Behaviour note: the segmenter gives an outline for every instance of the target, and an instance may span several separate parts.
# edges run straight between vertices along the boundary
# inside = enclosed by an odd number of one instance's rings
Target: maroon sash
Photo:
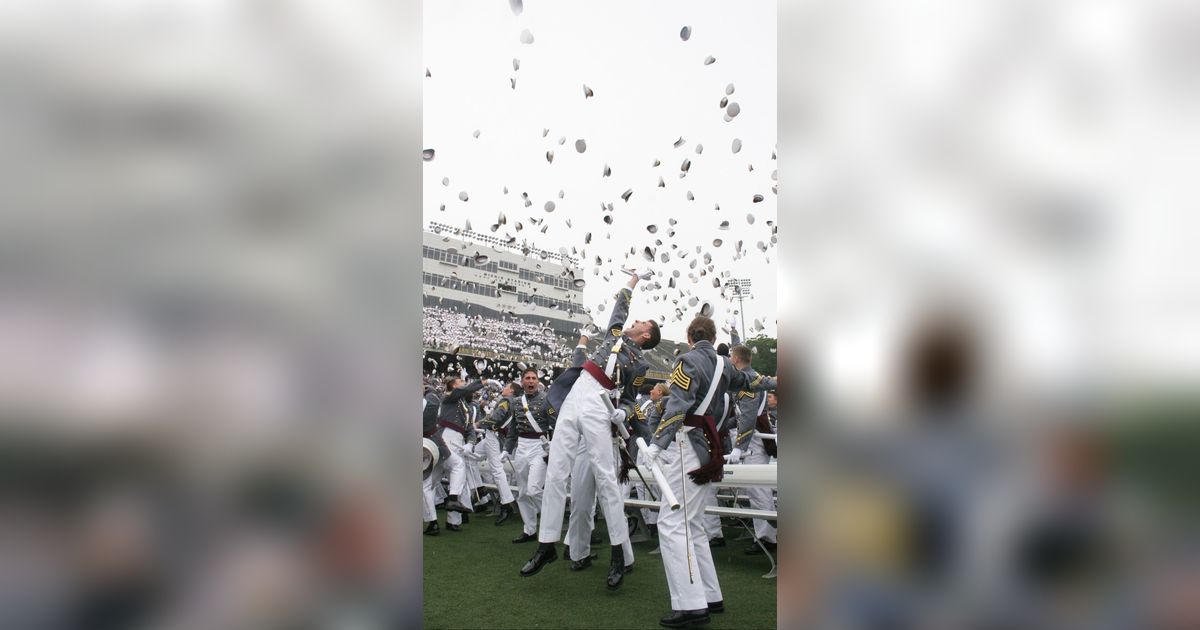
[[[586,360],[583,365],[583,369],[593,376],[599,383],[607,389],[611,390],[617,387],[608,377],[600,367],[590,360]]]
[[[756,424],[756,430],[761,433],[771,433],[771,429],[768,414],[764,413],[757,417]],[[777,457],[777,445],[775,440],[767,439],[762,439],[763,446],[766,453],[772,457]]]
[[[465,437],[467,434],[466,429],[456,424],[446,420],[439,420],[437,426],[450,429],[460,433]]]
[[[724,471],[724,461],[722,444],[716,429],[714,420],[711,415],[700,416],[694,415],[687,415],[684,420],[684,426],[702,428],[708,446],[709,462],[688,473],[695,484],[702,484],[722,480]]]

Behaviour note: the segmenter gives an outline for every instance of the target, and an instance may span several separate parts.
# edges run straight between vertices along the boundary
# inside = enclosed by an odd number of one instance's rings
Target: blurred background
[[[1195,167],[1200,125],[1200,9],[1185,1],[795,1],[779,2],[779,359],[782,448],[780,626],[843,628],[1200,628],[1198,517],[1200,340]],[[418,2],[9,0],[0,8],[0,475],[0,628],[190,628],[403,627],[420,613],[416,399],[394,383],[417,382],[421,139],[421,8]]]
[[[134,1],[4,2],[0,9],[0,348],[0,628],[395,628],[420,615],[419,531],[403,527],[405,507],[419,500],[420,443],[416,436],[415,391],[395,387],[419,375],[418,238],[420,191],[420,7],[416,2]]]
[[[1188,2],[964,2],[780,2],[780,228],[785,280],[780,281],[780,381],[804,383],[806,395],[779,403],[805,437],[786,441],[780,492],[787,495],[792,561],[781,563],[779,586],[808,596],[781,599],[781,618],[813,628],[1180,628],[1200,626],[1200,567],[1196,550],[1200,365],[1197,188],[1194,175],[1200,87],[1200,10]]]

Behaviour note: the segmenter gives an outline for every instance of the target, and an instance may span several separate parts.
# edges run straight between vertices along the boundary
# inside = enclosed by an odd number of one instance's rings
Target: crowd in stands
[[[426,305],[423,309],[423,347],[449,351],[461,348],[486,351],[504,355],[531,357],[544,361],[561,362],[569,358],[572,347],[549,327],[528,323],[519,319],[472,317],[458,311]]]

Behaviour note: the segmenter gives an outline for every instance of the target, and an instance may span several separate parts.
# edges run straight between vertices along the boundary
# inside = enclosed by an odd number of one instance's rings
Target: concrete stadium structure
[[[582,291],[574,280],[585,277],[578,260],[558,252],[549,252],[522,242],[507,243],[504,239],[431,221],[423,236],[422,261],[423,305],[443,308],[483,318],[517,320],[551,328],[565,347],[574,347],[580,329],[590,320],[582,304]],[[676,350],[682,345],[664,339],[659,347],[646,354],[651,367],[648,377],[652,380],[665,380]],[[459,354],[511,361],[530,361],[528,356],[502,355],[470,348],[461,348]],[[426,352],[448,352],[453,348],[426,346]]]

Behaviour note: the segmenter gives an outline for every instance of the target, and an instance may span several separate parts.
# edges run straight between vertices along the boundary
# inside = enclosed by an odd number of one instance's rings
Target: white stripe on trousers
[[[706,608],[707,603],[723,600],[703,521],[704,510],[710,495],[715,489],[711,484],[697,485],[687,476],[687,471],[694,470],[700,465],[694,450],[684,431],[679,431],[674,441],[663,451],[659,461],[663,473],[681,505],[681,509],[672,511],[665,503],[661,505],[657,523],[662,558],[668,583],[672,610],[697,610]]]

